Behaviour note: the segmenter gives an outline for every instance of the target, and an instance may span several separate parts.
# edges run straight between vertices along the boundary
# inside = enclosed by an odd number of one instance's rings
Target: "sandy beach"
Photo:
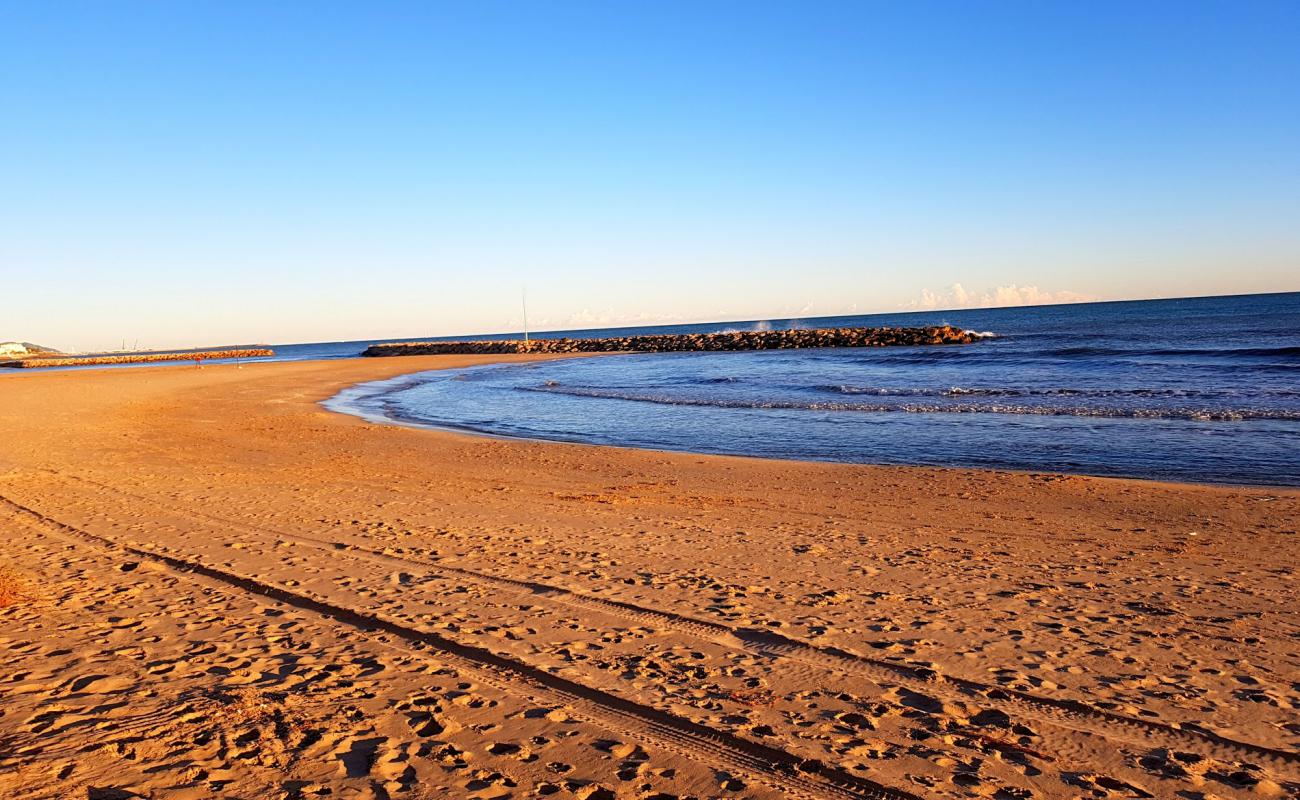
[[[80,371],[0,377],[0,710],[0,798],[613,798],[1282,797],[1300,794],[1300,492],[1033,474],[787,462],[503,440],[367,423],[318,405],[348,385],[417,371],[533,356],[426,356],[388,359]]]

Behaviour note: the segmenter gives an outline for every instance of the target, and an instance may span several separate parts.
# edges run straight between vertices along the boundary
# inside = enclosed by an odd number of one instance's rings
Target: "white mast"
[[[523,313],[523,326],[524,342],[526,346],[529,342],[529,338],[527,318],[526,295],[526,286],[521,293],[521,301]]]

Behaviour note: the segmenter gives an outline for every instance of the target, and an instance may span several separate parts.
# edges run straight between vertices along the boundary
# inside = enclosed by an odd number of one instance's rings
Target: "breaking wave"
[[[1238,393],[1164,388],[1124,388],[1102,389],[1074,388],[1052,388],[1026,389],[995,387],[903,388],[885,388],[845,385],[817,386],[822,391],[850,395],[911,396],[940,396],[949,397],[972,396],[1007,397],[1052,397],[1059,396],[1101,398],[1188,398],[1221,399],[1244,396],[1285,398],[1300,397],[1300,390],[1276,389],[1253,389]]]
[[[996,414],[1150,419],[1173,419],[1217,421],[1264,420],[1300,420],[1300,411],[1269,409],[1221,409],[1166,407],[1120,407],[1069,405],[1042,405],[984,402],[927,403],[919,402],[818,402],[713,398],[697,398],[594,388],[562,386],[552,382],[538,386],[514,388],[524,392],[536,392],[660,405],[728,409],[788,410],[882,413],[889,412],[928,414]],[[931,396],[910,389],[907,396],[960,397],[967,393],[952,394],[950,389]]]
[[[1238,357],[1273,358],[1300,358],[1300,347],[1294,346],[1265,347],[1209,348],[1145,348],[1139,347],[1129,348],[1081,345],[1052,348],[1042,351],[1041,355],[1050,356],[1177,356],[1210,357],[1224,359]]]

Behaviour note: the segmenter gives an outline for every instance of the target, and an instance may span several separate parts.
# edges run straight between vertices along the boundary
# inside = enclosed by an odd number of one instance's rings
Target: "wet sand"
[[[500,440],[366,423],[317,405],[347,385],[418,370],[529,357],[430,356],[392,359],[89,371],[0,377],[0,738],[0,798],[343,798],[1032,797],[1260,797],[1300,793],[1300,591],[1297,587],[1299,492],[958,470],[839,466]]]

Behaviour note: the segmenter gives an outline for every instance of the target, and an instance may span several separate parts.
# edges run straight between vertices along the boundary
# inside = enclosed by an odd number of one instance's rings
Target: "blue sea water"
[[[955,466],[1123,476],[1204,482],[1300,486],[1300,293],[1087,304],[585,331],[583,335],[854,325],[919,325],[949,323],[993,335],[965,346],[620,355],[428,372],[351,388],[329,402],[330,407],[378,420],[458,429],[502,436],[709,453],[864,463]]]

